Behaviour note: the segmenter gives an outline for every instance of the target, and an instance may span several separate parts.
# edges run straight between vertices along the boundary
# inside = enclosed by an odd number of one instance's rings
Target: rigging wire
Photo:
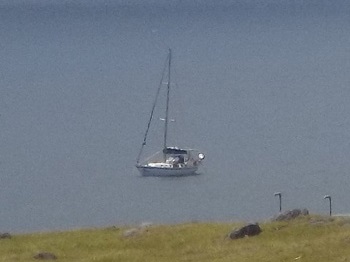
[[[140,158],[142,154],[144,146],[146,145],[148,133],[150,128],[154,113],[154,112],[157,102],[161,88],[163,84],[163,80],[166,72],[168,61],[170,59],[170,55],[169,53],[166,59],[165,64],[165,65],[163,70],[161,79],[157,90],[156,95],[152,108],[147,126],[144,137],[143,142],[141,146],[141,148],[137,158],[136,163],[139,164]]]

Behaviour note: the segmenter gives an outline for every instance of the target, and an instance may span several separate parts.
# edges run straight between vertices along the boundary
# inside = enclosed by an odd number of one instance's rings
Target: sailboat
[[[136,167],[143,176],[186,176],[195,174],[206,155],[195,149],[183,148],[168,145],[168,137],[169,123],[172,119],[169,119],[169,108],[171,81],[171,67],[172,53],[170,48],[169,51],[166,62],[166,67],[163,72],[162,78],[159,86],[157,90],[155,101],[154,101],[141,148],[136,161]],[[141,161],[141,157],[143,150],[146,145],[148,135],[152,120],[154,119],[154,113],[161,88],[164,87],[163,80],[165,75],[167,75],[166,90],[165,119],[164,117],[164,127],[163,148],[159,151],[147,158]]]

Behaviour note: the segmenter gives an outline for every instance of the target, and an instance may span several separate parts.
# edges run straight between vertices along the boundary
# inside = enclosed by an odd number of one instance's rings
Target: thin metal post
[[[274,196],[278,196],[279,198],[279,212],[283,211],[282,210],[282,193],[281,192],[278,192],[274,193]]]
[[[332,216],[332,203],[331,196],[330,195],[326,195],[325,194],[324,199],[329,199],[329,215]]]

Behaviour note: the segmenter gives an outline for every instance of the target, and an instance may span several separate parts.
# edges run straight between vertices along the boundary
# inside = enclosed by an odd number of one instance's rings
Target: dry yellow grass
[[[231,240],[224,237],[234,228],[243,224],[217,223],[193,223],[174,225],[155,225],[141,230],[130,236],[123,236],[127,228],[119,228],[113,227],[101,229],[95,229],[21,235],[16,235],[9,239],[0,239],[0,261],[34,261],[33,256],[39,252],[45,251],[53,253],[58,257],[58,261],[145,261],[162,261],[166,262],[175,261],[215,261],[226,262],[230,261],[249,262],[253,261],[266,262],[298,261],[317,262],[325,262],[350,261],[350,220],[343,218],[330,218],[311,216],[288,222],[268,222],[259,224],[264,232],[257,236],[235,240]]]

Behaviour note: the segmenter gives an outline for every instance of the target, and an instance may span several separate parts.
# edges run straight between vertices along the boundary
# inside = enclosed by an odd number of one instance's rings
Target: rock
[[[126,230],[123,232],[123,236],[126,237],[133,237],[138,235],[141,234],[141,229],[137,228],[133,228]]]
[[[237,239],[242,238],[246,236],[254,236],[260,234],[262,231],[259,225],[257,223],[255,224],[249,224],[233,231],[229,234],[230,239]]]
[[[41,252],[34,256],[35,259],[46,260],[56,260],[57,258],[54,254],[47,252]]]
[[[306,209],[293,209],[284,212],[280,214],[272,220],[277,221],[286,221],[294,219],[300,216],[305,216],[309,215],[309,211]]]
[[[148,229],[154,224],[147,222],[143,222],[145,223],[141,223],[138,227],[129,229],[124,231],[123,234],[124,237],[132,237],[137,236],[145,232],[148,232]]]
[[[144,222],[140,224],[139,228],[143,229],[148,228],[154,225],[150,222]]]
[[[0,233],[0,239],[10,239],[13,237],[8,233]]]

